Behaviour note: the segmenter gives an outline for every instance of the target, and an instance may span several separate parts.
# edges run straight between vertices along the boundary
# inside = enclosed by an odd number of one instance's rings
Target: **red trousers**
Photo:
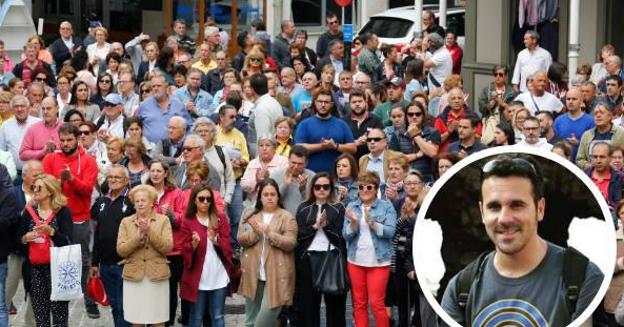
[[[367,305],[369,301],[377,327],[389,327],[389,320],[385,306],[385,293],[390,271],[390,266],[380,267],[367,267],[359,266],[348,262],[347,268],[350,278],[355,327],[369,327],[369,317],[367,309]]]

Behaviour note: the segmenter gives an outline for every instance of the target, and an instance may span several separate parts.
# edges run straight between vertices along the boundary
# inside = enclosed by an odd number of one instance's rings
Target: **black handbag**
[[[349,289],[349,284],[348,275],[346,267],[346,261],[342,252],[338,247],[330,251],[330,243],[326,252],[309,252],[312,276],[314,289],[324,294],[333,295],[339,295],[346,294]]]

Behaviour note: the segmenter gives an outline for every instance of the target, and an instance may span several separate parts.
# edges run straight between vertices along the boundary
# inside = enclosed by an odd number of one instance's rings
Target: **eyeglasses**
[[[369,82],[367,81],[357,81],[354,83],[359,84],[369,84]]]
[[[107,179],[112,181],[115,180],[120,181],[118,180],[123,180],[124,178],[124,176],[114,176],[110,175],[112,176],[107,176]]]
[[[252,57],[251,59],[250,57],[250,62],[262,62],[262,58]]]
[[[379,142],[385,139],[384,137],[370,137],[365,140],[369,143],[374,142]]]
[[[313,187],[314,190],[317,191],[323,190],[328,191],[330,188],[330,184],[315,184]]]
[[[316,103],[321,104],[328,104],[332,103],[331,101],[317,100],[316,99]]]
[[[423,183],[421,182],[404,182],[404,185],[409,186],[417,186]]]
[[[537,172],[535,166],[530,162],[526,159],[522,158],[513,158],[509,159],[495,159],[488,162],[483,166],[482,171],[483,178],[486,178],[488,175],[493,174],[498,170],[504,170],[504,173],[508,173],[511,171],[515,171],[534,176],[537,180]]]
[[[80,135],[86,135],[84,136],[89,135],[92,133],[89,131],[80,131],[80,133],[79,131]]]
[[[110,84],[111,82],[111,80],[100,80],[100,83],[106,84]]]
[[[38,185],[34,185],[33,183],[30,188],[32,192],[37,193],[41,191],[42,190],[42,186]]]
[[[506,74],[502,73],[494,73],[494,76],[497,77],[502,77]]]
[[[358,188],[361,191],[365,190],[368,191],[376,190],[377,186],[372,184],[367,184],[369,185],[359,185]]]
[[[189,152],[197,148],[199,148],[199,146],[190,147],[186,146],[188,147],[183,147],[183,151],[185,152],[189,151]]]
[[[211,199],[211,197],[209,196],[197,196],[196,198],[199,202],[206,203],[210,203]]]
[[[420,117],[424,114],[421,112],[409,112],[407,113],[408,117]]]

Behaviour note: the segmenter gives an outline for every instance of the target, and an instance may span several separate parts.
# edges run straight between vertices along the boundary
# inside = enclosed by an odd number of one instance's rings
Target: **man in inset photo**
[[[485,164],[482,169],[479,206],[484,227],[489,238],[495,247],[494,251],[482,254],[451,279],[445,291],[442,301],[442,307],[455,321],[464,326],[566,326],[584,312],[596,295],[604,278],[599,267],[573,248],[562,248],[542,238],[538,233],[538,223],[550,217],[544,217],[547,201],[544,195],[544,179],[538,164],[533,159],[517,156],[499,155]]]

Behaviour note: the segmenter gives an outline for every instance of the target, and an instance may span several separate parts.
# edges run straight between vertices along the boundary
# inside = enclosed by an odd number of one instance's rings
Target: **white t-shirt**
[[[443,46],[439,49],[432,54],[434,55],[430,58],[435,64],[435,66],[429,69],[429,73],[431,76],[427,78],[428,80],[428,86],[429,90],[436,88],[432,81],[432,77],[441,85],[437,87],[440,87],[443,85],[444,81],[452,72],[453,65],[451,55],[447,48]]]
[[[366,222],[365,215],[365,207],[362,205],[361,217],[358,221],[359,235],[356,252],[354,260],[350,260],[348,261],[358,266],[369,267],[381,267],[390,265],[390,261],[379,263],[377,259],[371,233],[373,232]]]
[[[530,111],[534,117],[537,111],[548,111],[554,113],[558,113],[562,110],[564,106],[562,102],[555,96],[552,93],[546,92],[541,96],[535,96],[531,97],[531,92],[523,92],[513,100],[523,102],[525,107]]]
[[[528,90],[526,83],[526,78],[539,71],[547,71],[552,62],[552,57],[548,51],[538,46],[534,51],[529,51],[527,48],[519,52],[513,74],[512,79],[512,84],[518,84],[521,92],[527,92]]]
[[[209,239],[207,243],[206,253],[202,270],[202,272],[198,287],[199,290],[206,291],[221,289],[227,286],[230,281],[224,266],[216,252],[214,246]]]
[[[329,244],[330,250],[334,248],[334,246],[330,244],[330,242],[325,233],[323,229],[319,227],[317,230],[312,242],[306,251],[327,251]],[[322,206],[318,205],[318,211],[316,219],[317,225],[321,214],[321,207]]]
[[[262,245],[261,256],[259,272],[259,280],[264,281],[266,280],[265,263],[264,256],[265,258],[265,249],[267,245],[267,240],[265,235]],[[263,211],[262,216],[262,220],[263,224],[269,224],[273,218],[273,214],[271,213],[264,213]]]

